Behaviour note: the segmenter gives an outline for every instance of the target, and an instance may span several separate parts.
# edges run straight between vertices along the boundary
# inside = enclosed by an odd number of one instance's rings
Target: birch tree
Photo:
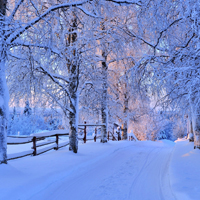
[[[6,6],[7,2],[6,0],[2,0],[0,3],[0,32],[1,36],[0,41],[0,164],[3,163],[7,163],[7,152],[6,154],[7,148],[7,144],[6,135],[7,131],[8,113],[8,99],[9,101],[8,91],[6,83],[5,74],[5,66],[6,58],[7,54],[6,49],[7,48],[5,42],[4,42],[6,34],[6,27],[7,29],[6,22],[6,17],[5,19],[6,11]]]

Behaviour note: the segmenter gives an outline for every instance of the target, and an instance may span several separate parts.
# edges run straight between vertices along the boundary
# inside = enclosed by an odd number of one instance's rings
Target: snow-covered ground
[[[200,198],[200,150],[198,149],[193,150],[194,144],[194,143],[189,142],[186,140],[178,140],[180,141],[176,141],[176,143],[172,156],[170,167],[170,173],[171,185],[176,195],[177,199],[184,200],[199,200]]]
[[[182,140],[175,143],[169,141],[149,142],[151,141],[141,142],[132,142],[126,141],[114,142],[110,141],[105,144],[98,142],[89,142],[85,144],[79,141],[79,152],[76,154],[68,151],[68,147],[55,151],[48,152],[42,155],[31,157],[32,156],[10,161],[7,165],[0,165],[0,200],[48,200],[66,200],[64,199],[73,200],[104,200],[130,199],[139,200],[171,200],[175,199],[182,200],[199,200],[200,194],[200,150],[193,150],[193,144]]]

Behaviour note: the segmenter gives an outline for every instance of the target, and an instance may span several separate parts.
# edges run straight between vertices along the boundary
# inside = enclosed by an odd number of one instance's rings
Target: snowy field
[[[68,146],[57,151],[51,151],[41,155],[33,157],[30,156],[15,160],[9,161],[8,165],[0,164],[0,200],[67,200],[110,200],[166,200],[199,200],[200,194],[200,150],[193,150],[193,144],[186,141],[182,140],[175,143],[169,141],[149,142],[151,141],[141,142],[131,142],[127,141],[115,142],[110,141],[105,144],[98,142],[95,143],[91,141],[86,144],[79,142],[79,152],[76,154],[68,151]],[[7,151],[13,151],[13,148]]]

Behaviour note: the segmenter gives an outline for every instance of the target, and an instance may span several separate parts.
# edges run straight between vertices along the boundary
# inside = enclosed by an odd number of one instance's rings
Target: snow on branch
[[[40,14],[36,6],[32,0],[30,0],[30,2],[36,11],[38,16],[40,15]]]
[[[122,1],[124,0],[105,0],[107,1],[119,4],[134,4],[138,6],[142,6],[142,2],[140,1],[135,0],[137,1],[134,0],[129,0],[131,1],[126,0]]]
[[[110,60],[108,63],[109,64],[114,62],[118,62],[122,60],[126,60],[130,59],[135,63],[136,62],[134,57],[132,56],[124,56],[122,57],[118,57],[120,58]]]
[[[95,18],[99,18],[103,19],[103,17],[97,16],[91,13],[85,9],[81,6],[77,6],[77,8],[79,8],[82,12],[88,16]]]
[[[29,22],[20,29],[12,34],[8,35],[6,39],[8,43],[11,43],[15,40],[28,29],[37,23],[42,19],[52,12],[61,8],[72,7],[76,7],[86,14],[87,15],[93,17],[100,17],[93,14],[84,9],[82,6],[89,2],[92,2],[92,0],[86,0],[84,1],[80,1],[72,3],[65,3],[52,6],[48,9],[45,12]],[[142,5],[140,1],[130,1],[124,0],[126,1],[120,0],[106,0],[106,1],[115,3],[120,4],[135,4],[139,6],[141,6]],[[25,0],[19,0],[18,4],[17,5],[12,13],[9,18],[9,22],[11,22],[18,9],[23,2]]]
[[[12,43],[15,40],[28,29],[37,23],[42,19],[46,17],[46,16],[52,12],[61,8],[72,7],[76,7],[81,6],[91,1],[92,0],[84,0],[86,1],[82,1],[71,3],[66,3],[60,4],[53,6],[52,6],[46,11],[42,14],[29,22],[20,29],[14,33],[8,36],[7,37],[6,39],[8,43]]]
[[[184,18],[180,18],[175,20],[164,29],[161,31],[156,43],[154,46],[154,49],[157,47],[160,42],[160,40],[164,32],[168,31],[167,30],[178,22],[182,20]]]
[[[90,85],[93,86],[93,83],[91,82],[87,82],[89,81],[85,82],[81,89],[80,90],[79,94],[81,94],[81,92],[85,89],[86,85]]]
[[[49,46],[38,44],[33,44],[29,43],[25,42],[27,43],[23,42],[22,43],[20,42],[13,42],[11,45],[12,47],[16,46],[14,47],[18,46],[29,47],[27,48],[32,47],[36,47],[44,49],[48,49],[49,50],[53,53],[59,55],[61,58],[62,54],[57,49],[53,48],[52,48]]]
[[[67,107],[60,103],[58,98],[50,92],[49,93],[47,89],[46,92],[53,100],[57,102],[57,103],[66,115],[66,111],[73,113],[74,113],[74,111],[68,107]]]
[[[56,77],[54,77],[54,74],[53,74],[46,69],[44,69],[46,68],[42,66],[38,67],[41,69],[43,74],[46,75],[55,83],[60,87],[63,89],[63,90],[67,95],[71,103],[73,104],[73,101],[71,96],[69,92],[64,85],[63,85],[58,81],[59,77],[61,80],[61,76],[56,75]],[[63,77],[62,76],[62,80],[65,80],[67,82],[68,80]],[[70,111],[71,113],[71,110]]]

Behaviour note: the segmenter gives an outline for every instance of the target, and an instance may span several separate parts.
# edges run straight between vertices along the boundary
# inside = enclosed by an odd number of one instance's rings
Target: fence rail
[[[12,136],[8,136],[7,139],[7,145],[16,145],[32,143],[33,145],[31,148],[31,150],[25,151],[18,153],[8,154],[8,156],[7,160],[11,160],[21,158],[26,156],[33,155],[34,156],[39,155],[53,149],[56,150],[65,146],[69,145],[69,141],[65,142],[59,142],[59,136],[65,136],[69,135],[68,131],[66,130],[58,130],[54,131],[44,132],[41,133],[33,134],[30,136],[26,137]],[[48,137],[55,137],[55,138],[49,141],[45,141],[46,138],[50,138]],[[42,149],[40,148],[43,147]]]

